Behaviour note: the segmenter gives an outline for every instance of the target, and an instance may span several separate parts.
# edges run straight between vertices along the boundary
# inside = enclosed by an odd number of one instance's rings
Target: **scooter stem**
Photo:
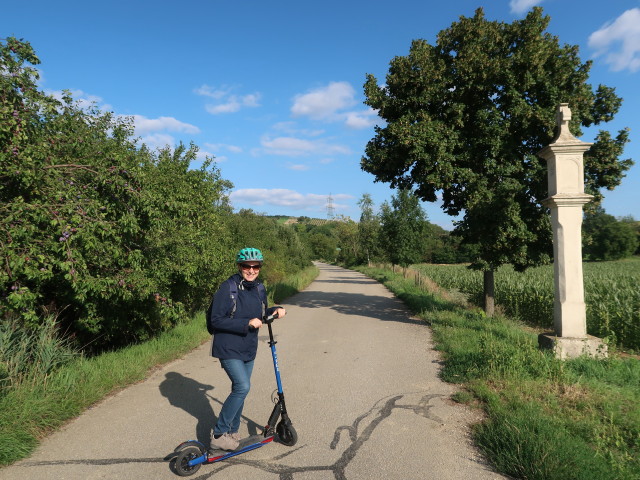
[[[283,389],[279,369],[277,355],[275,346],[277,342],[274,340],[271,323],[267,323],[269,334],[270,339],[269,343],[271,350],[274,368],[277,385],[278,393],[281,394],[283,393]]]

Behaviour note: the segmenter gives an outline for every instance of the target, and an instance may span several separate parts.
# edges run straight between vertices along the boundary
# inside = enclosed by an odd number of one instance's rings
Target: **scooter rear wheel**
[[[197,447],[193,446],[189,446],[179,451],[177,455],[175,461],[175,467],[176,473],[180,476],[188,476],[196,473],[202,464],[198,464],[193,466],[189,466],[188,463],[190,461],[201,456],[202,454],[201,450]]]
[[[297,442],[298,438],[297,433],[295,429],[290,422],[286,422],[281,420],[278,424],[276,428],[276,432],[278,441],[283,444],[287,446],[294,446]]]

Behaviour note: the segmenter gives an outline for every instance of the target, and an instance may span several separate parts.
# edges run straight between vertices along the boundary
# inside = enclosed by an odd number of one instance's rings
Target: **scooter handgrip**
[[[275,312],[273,314],[266,316],[263,319],[263,323],[267,323],[267,324],[271,323],[280,316],[277,314],[279,313]]]

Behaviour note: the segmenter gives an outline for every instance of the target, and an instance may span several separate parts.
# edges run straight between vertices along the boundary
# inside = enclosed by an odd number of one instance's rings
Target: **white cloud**
[[[511,0],[509,4],[511,9],[511,13],[521,14],[529,10],[529,9],[542,3],[545,0]]]
[[[167,146],[172,148],[176,143],[175,138],[168,134],[160,133],[156,133],[141,137],[141,142],[145,144],[150,150],[154,150],[158,148],[163,148]]]
[[[216,155],[213,153],[209,151],[205,150],[199,150],[196,155],[196,158],[201,161],[204,161],[207,157],[212,159],[217,163],[223,162],[228,160],[228,157],[227,157],[223,155]]]
[[[271,154],[291,156],[300,156],[312,154],[328,155],[339,154],[347,154],[351,153],[350,148],[340,145],[335,145],[327,143],[322,140],[308,140],[292,137],[281,137],[271,138],[266,136],[261,139],[261,143],[266,153]]]
[[[588,42],[589,46],[596,50],[594,57],[603,56],[606,63],[610,65],[613,71],[620,71],[626,69],[634,72],[640,69],[640,8],[634,8],[626,11],[615,20],[606,24],[601,28],[590,35]]]
[[[308,93],[296,95],[294,101],[291,111],[294,116],[306,116],[317,120],[334,119],[338,111],[351,106],[355,104],[355,91],[351,85],[347,82],[331,82],[328,86],[316,89]]]
[[[155,119],[150,119],[141,115],[133,115],[135,130],[138,135],[143,135],[147,133],[161,131],[165,131],[182,132],[192,134],[200,133],[200,129],[193,125],[182,122],[172,117],[159,117]]]
[[[349,112],[345,114],[346,118],[345,123],[348,127],[355,129],[362,129],[371,127],[380,121],[377,115],[377,110],[371,109],[360,112]]]
[[[219,143],[214,144],[212,143],[205,143],[204,146],[215,151],[227,150],[233,153],[242,153],[243,149],[240,147],[235,145]]]
[[[307,137],[314,137],[319,136],[325,133],[325,130],[319,129],[302,129],[297,127],[295,122],[279,122],[274,124],[272,128],[273,130],[283,132],[289,135],[299,135]]]
[[[261,95],[257,93],[253,94],[251,94],[245,95],[241,97],[241,102],[243,106],[252,107],[258,107],[260,106],[259,102]]]
[[[212,104],[207,104],[205,107],[206,111],[214,115],[226,113],[234,113],[245,107],[255,108],[260,106],[259,102],[261,97],[260,93],[255,93],[243,95],[231,94],[233,88],[225,86],[218,89],[205,84],[193,90],[197,95],[204,96],[222,101],[222,103]]]
[[[257,206],[270,205],[285,207],[289,207],[293,210],[322,210],[326,207],[328,195],[310,194],[303,194],[292,190],[284,189],[240,189],[230,193],[230,198],[232,202],[239,202]],[[344,204],[338,203],[341,201],[346,201],[354,198],[350,195],[346,194],[332,194],[331,196],[334,202],[334,208],[341,209],[347,208]]]
[[[233,99],[224,104],[212,105],[210,104],[205,106],[206,111],[210,113],[215,115],[223,113],[233,113],[239,111],[241,107],[240,103],[234,99]]]
[[[209,104],[205,106],[206,111],[212,114],[231,113],[237,112],[243,107],[256,107],[260,106],[259,102],[260,96],[259,94],[249,94],[251,95],[240,96],[232,95],[228,97],[226,103],[219,104],[215,105]]]
[[[222,98],[230,93],[230,89],[225,87],[219,89],[215,89],[208,85],[205,84],[200,87],[196,89],[194,89],[194,93],[201,96],[205,96],[216,99],[216,100]]]
[[[310,169],[311,168],[307,165],[301,164],[289,164],[285,167],[291,170],[298,171],[306,171]]]
[[[81,90],[70,90],[71,96],[78,106],[80,108],[84,110],[88,109],[94,106],[103,111],[112,111],[112,106],[105,103],[101,97],[87,93]],[[45,93],[52,96],[58,100],[62,101],[64,93],[63,91],[59,91],[45,90]]]
[[[304,116],[316,120],[331,122],[344,122],[347,127],[355,129],[369,128],[376,123],[371,117],[376,115],[375,111],[371,109],[360,111],[343,111],[359,103],[355,100],[355,89],[347,82],[332,82],[328,85],[303,94],[295,95],[291,112],[294,117],[300,117]]]

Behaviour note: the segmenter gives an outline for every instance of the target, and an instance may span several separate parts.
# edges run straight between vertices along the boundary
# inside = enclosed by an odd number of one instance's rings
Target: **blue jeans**
[[[248,362],[238,359],[220,359],[220,363],[232,382],[231,392],[225,401],[220,411],[217,423],[214,428],[214,435],[221,435],[228,432],[234,433],[239,430],[241,416],[245,399],[250,389],[250,380],[254,364],[254,360]]]

